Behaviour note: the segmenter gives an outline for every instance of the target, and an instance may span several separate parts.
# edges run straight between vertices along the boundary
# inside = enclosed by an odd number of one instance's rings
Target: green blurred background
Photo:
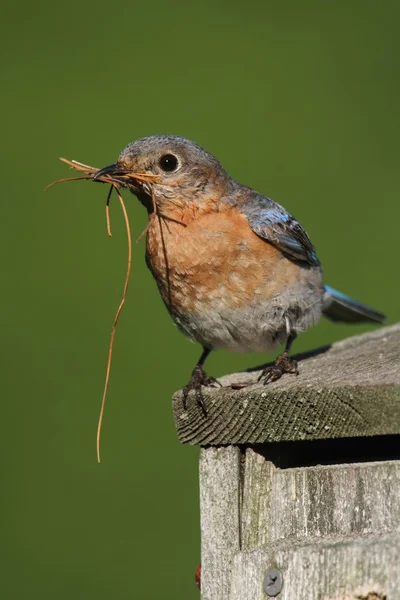
[[[105,188],[85,182],[63,184],[43,195],[45,184],[69,172],[57,159],[61,155],[101,167],[113,161],[128,142],[153,133],[176,133],[195,140],[215,154],[234,177],[281,202],[303,223],[316,245],[328,283],[387,313],[391,323],[399,319],[398,237],[400,212],[398,193],[400,74],[399,1],[339,0],[216,2],[90,2],[73,0],[69,3],[25,2],[3,5],[1,28],[2,202],[1,218],[2,286],[1,332],[2,398],[1,414],[2,514],[0,597],[6,599],[152,599],[158,597],[176,600],[198,598],[193,572],[199,560],[198,449],[178,445],[171,413],[171,394],[185,383],[201,349],[187,341],[172,324],[144,262],[144,243],[135,246],[129,298],[117,332],[113,368],[103,431],[102,465],[95,463],[95,436],[111,322],[122,291],[126,255],[126,238],[117,201],[112,205],[113,239],[107,239],[104,218]],[[297,352],[364,330],[356,327],[335,326],[325,321],[299,338]],[[209,359],[208,372],[218,375],[264,362],[264,356],[216,353]],[[145,212],[133,196],[127,198],[134,237],[146,226]]]

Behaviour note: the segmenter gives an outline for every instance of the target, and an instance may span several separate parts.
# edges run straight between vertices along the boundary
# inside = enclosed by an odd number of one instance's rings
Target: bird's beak
[[[126,171],[123,170],[118,163],[114,163],[114,164],[109,165],[101,169],[93,176],[93,180],[95,181],[102,177],[107,176],[112,176],[112,177],[120,175],[126,174]]]

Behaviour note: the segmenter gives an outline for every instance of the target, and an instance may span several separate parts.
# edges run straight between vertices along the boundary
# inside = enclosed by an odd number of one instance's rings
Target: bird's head
[[[153,212],[153,200],[164,212],[174,209],[183,209],[189,204],[195,204],[200,208],[203,204],[219,198],[225,194],[232,181],[215,157],[192,141],[176,136],[156,135],[139,139],[127,146],[121,153],[116,163],[103,168],[94,176],[94,180],[104,175],[108,175],[135,194],[149,212]]]

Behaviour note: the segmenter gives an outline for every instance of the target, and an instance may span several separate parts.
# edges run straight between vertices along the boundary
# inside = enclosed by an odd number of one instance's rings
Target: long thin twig
[[[132,257],[132,243],[130,226],[127,211],[122,197],[119,190],[121,185],[138,182],[151,183],[161,183],[160,177],[157,174],[122,172],[118,174],[118,179],[114,178],[108,174],[96,178],[96,181],[110,184],[110,188],[106,202],[106,222],[108,235],[112,238],[109,208],[109,204],[112,192],[115,188],[121,207],[127,232],[128,250],[127,266],[122,298],[115,315],[111,331],[105,380],[102,399],[97,428],[96,443],[97,459],[100,464],[100,440],[105,406],[109,383],[113,351],[114,340],[119,317],[126,300],[127,293],[131,269]],[[79,172],[85,173],[78,177],[65,178],[57,180],[49,184],[45,189],[45,191],[57,184],[68,181],[85,180],[93,179],[94,175],[100,170],[77,161],[60,158],[60,160]],[[162,243],[167,270],[168,272],[168,263],[161,221],[165,219],[173,221],[185,226],[187,225],[180,221],[163,215],[159,213],[154,194],[154,188],[151,194],[153,206],[153,213],[150,218],[158,218]],[[137,240],[138,241],[143,237],[149,228],[150,222]],[[168,279],[169,297],[171,292],[170,289],[169,274],[167,274]],[[164,183],[164,185],[178,185],[173,183]]]
[[[88,180],[93,179],[93,175],[90,175],[86,176],[81,176],[77,177],[63,178],[52,182],[47,186],[46,186],[44,190],[45,192],[52,187],[57,184],[69,181],[84,180]]]
[[[107,232],[109,237],[112,237],[111,226],[110,216],[109,207],[110,200],[112,193],[112,192],[115,187],[116,186],[112,184],[110,187],[106,202],[106,208],[105,206],[106,216],[106,220]]]
[[[122,309],[125,304],[131,270],[132,252],[132,244],[129,220],[125,205],[122,197],[118,189],[115,188],[119,199],[125,221],[128,244],[128,257],[126,274],[122,298],[117,310],[112,327],[111,332],[108,356],[105,382],[101,406],[98,422],[96,441],[97,457],[98,462],[100,463],[100,438],[105,405],[109,382],[111,367],[114,341],[117,323]]]

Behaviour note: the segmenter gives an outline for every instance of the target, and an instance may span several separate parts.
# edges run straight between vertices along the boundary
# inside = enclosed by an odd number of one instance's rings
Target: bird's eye
[[[178,161],[177,157],[171,154],[166,154],[161,157],[159,161],[159,165],[163,171],[167,172],[171,172],[176,170],[178,166]]]

